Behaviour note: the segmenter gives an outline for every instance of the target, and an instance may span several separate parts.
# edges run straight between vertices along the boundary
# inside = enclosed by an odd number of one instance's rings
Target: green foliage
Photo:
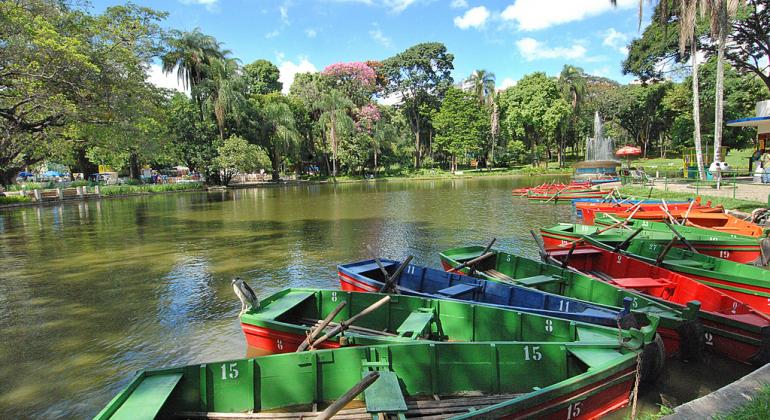
[[[509,162],[516,164],[523,164],[528,162],[529,158],[529,153],[526,145],[520,140],[512,140],[508,142],[506,149],[506,153],[504,159]]]
[[[433,117],[433,125],[436,131],[435,143],[437,147],[453,157],[452,170],[456,170],[458,158],[464,159],[471,157],[477,157],[489,135],[489,116],[486,108],[479,106],[478,98],[474,93],[466,92],[460,89],[452,87],[447,90],[439,112]]]
[[[258,94],[262,95],[276,92],[280,92],[283,86],[279,80],[280,74],[279,69],[269,60],[259,59],[249,64],[243,66],[243,71],[247,88],[247,93],[250,95]]]
[[[725,415],[718,415],[714,416],[714,419],[719,420],[750,420],[767,418],[768,413],[770,413],[770,385],[764,384],[755,395],[751,396],[751,398],[748,402]]]
[[[0,195],[0,205],[5,205],[31,202],[30,198],[26,196],[22,196],[14,195],[8,196]]]
[[[220,172],[223,185],[228,185],[233,176],[239,173],[251,173],[261,168],[265,168],[270,166],[270,160],[264,150],[258,146],[247,142],[246,140],[238,136],[232,136],[225,140],[223,144],[217,148],[217,156],[213,162],[213,166]]]
[[[202,190],[204,188],[203,184],[198,182],[191,182],[187,183],[163,184],[126,185],[116,185],[100,186],[100,194],[104,196],[142,194],[169,192]]]

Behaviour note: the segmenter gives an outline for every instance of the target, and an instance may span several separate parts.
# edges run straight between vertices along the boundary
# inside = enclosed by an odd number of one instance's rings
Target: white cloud
[[[603,38],[602,45],[615,49],[622,54],[626,55],[628,51],[627,52],[626,44],[628,40],[628,36],[626,34],[619,32],[613,28],[609,28],[608,30],[603,33]]]
[[[162,67],[158,64],[151,64],[146,71],[147,75],[147,81],[156,86],[162,88],[174,90],[188,94],[189,94],[189,89],[184,89],[183,85],[178,79],[176,69],[172,72],[167,74],[162,71]]]
[[[212,12],[218,10],[218,0],[179,0],[182,4],[191,5],[189,4],[198,5],[203,5],[208,11]]]
[[[278,36],[280,33],[280,31],[276,30],[274,30],[270,32],[265,34],[265,38],[268,39],[274,38]]]
[[[280,62],[278,66],[280,73],[279,80],[283,85],[283,93],[287,94],[295,78],[296,74],[300,73],[317,72],[317,68],[305,57],[299,57],[299,62],[295,63],[289,60],[283,60],[283,53],[277,53]]]
[[[597,68],[590,71],[588,73],[595,76],[605,77],[609,77],[610,70],[608,66],[602,66],[604,67]]]
[[[382,45],[383,47],[388,48],[391,46],[391,40],[386,36],[383,33],[379,28],[375,27],[375,28],[369,31],[369,34],[372,39]]]
[[[498,88],[498,90],[504,90],[517,84],[517,81],[509,77],[503,79]]]
[[[506,7],[501,14],[501,18],[505,21],[515,21],[519,30],[530,31],[544,29],[552,26],[580,20],[599,15],[614,9],[609,0],[518,0]],[[638,6],[638,0],[617,0],[617,9],[627,9]]]
[[[467,29],[472,27],[477,29],[483,27],[490,16],[489,10],[483,6],[478,6],[468,10],[461,16],[454,17],[454,25],[461,29]]]
[[[317,32],[316,30],[311,28],[307,28],[305,31],[307,37],[310,38],[315,38],[317,34]]]
[[[544,43],[532,38],[524,38],[517,41],[516,45],[520,53],[527,61],[531,61],[541,59],[553,59],[557,58],[568,59],[575,59],[584,58],[587,50],[584,46],[576,43],[569,47],[556,47],[550,48]]]
[[[465,0],[453,0],[450,5],[451,8],[458,9],[463,9],[468,7],[469,6],[467,1]]]
[[[340,3],[357,3],[372,6],[379,6],[387,8],[391,12],[396,14],[400,13],[406,9],[413,4],[421,0],[326,0],[328,1]]]
[[[279,7],[279,9],[281,20],[285,25],[289,25],[290,23],[288,16],[288,7],[285,5],[283,5]]]

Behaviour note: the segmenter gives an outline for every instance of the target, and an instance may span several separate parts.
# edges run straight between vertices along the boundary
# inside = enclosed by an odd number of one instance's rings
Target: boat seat
[[[681,259],[665,259],[664,262],[665,263],[673,265],[679,265],[687,267],[706,269],[707,270],[713,268],[713,264],[699,261],[695,260]]]
[[[537,276],[529,277],[525,278],[517,279],[517,283],[529,287],[533,287],[542,285],[550,283],[559,283],[563,282],[563,279],[559,277],[546,275],[541,275]]]
[[[182,377],[183,373],[166,373],[162,374],[146,376],[132,393],[131,392],[128,398],[115,412],[110,418],[113,419],[130,419],[145,418],[150,419],[155,418]]]
[[[467,293],[474,291],[481,286],[477,284],[458,284],[439,290],[435,293],[445,296],[454,298]]]
[[[627,278],[613,278],[612,281],[618,285],[625,288],[638,288],[659,287],[663,287],[671,285],[671,282],[663,279],[659,279],[648,277],[629,277]]]
[[[496,280],[509,283],[514,283],[517,281],[511,277],[504,274],[498,271],[493,269],[488,269],[490,270],[483,271],[484,274],[495,279]]]
[[[414,340],[418,339],[426,328],[430,325],[434,318],[434,312],[432,308],[421,308],[410,313],[410,314],[396,330],[399,336],[404,337],[409,337]]]
[[[394,372],[390,371],[379,371],[379,376],[377,380],[364,391],[364,397],[368,413],[395,413],[407,411],[407,406],[399,384],[398,378]],[[369,375],[369,371],[364,371],[363,376]]]

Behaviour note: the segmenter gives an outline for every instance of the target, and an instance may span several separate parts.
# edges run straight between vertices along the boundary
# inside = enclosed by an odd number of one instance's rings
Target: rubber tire
[[[656,381],[664,369],[666,357],[665,349],[663,340],[659,334],[656,334],[654,340],[644,346],[642,353],[640,372],[640,382],[648,384]]]
[[[683,322],[677,329],[680,339],[680,358],[685,361],[693,361],[697,362],[702,360],[705,345],[704,328],[702,324],[697,320]]]

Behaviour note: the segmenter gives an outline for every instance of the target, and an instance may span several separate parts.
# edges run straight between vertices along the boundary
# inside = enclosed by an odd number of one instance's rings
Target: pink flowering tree
[[[321,73],[329,81],[332,86],[340,90],[357,105],[361,106],[368,102],[376,88],[376,75],[374,70],[370,66],[363,62],[356,62],[344,63],[340,62],[327,66]]]
[[[370,103],[363,106],[357,110],[357,118],[356,125],[359,131],[365,131],[371,135],[373,130],[376,122],[380,120],[381,116],[379,109],[376,105]]]

